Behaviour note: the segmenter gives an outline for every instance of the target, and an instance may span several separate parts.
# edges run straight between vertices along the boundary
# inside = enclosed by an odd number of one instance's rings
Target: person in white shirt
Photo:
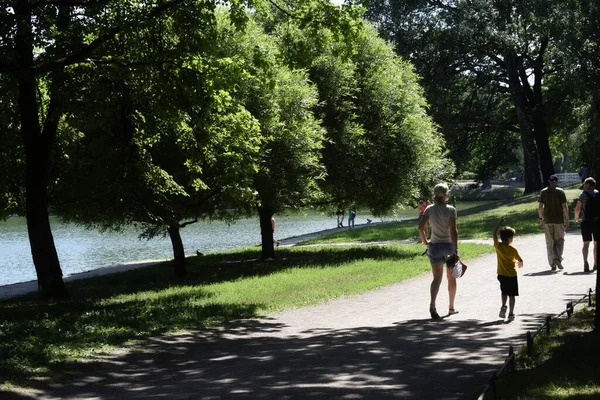
[[[433,280],[430,287],[430,294],[431,298],[429,311],[433,319],[441,318],[436,309],[436,300],[443,277],[444,265],[449,255],[458,255],[457,239],[458,235],[457,226],[457,214],[456,209],[452,206],[447,204],[449,197],[449,187],[445,184],[441,183],[434,186],[434,204],[427,207],[424,212],[423,217],[419,226],[419,233],[421,242],[428,246],[427,252],[432,268]],[[452,272],[450,268],[446,268],[446,276],[448,281],[449,303],[449,315],[455,314],[459,311],[455,310],[454,302],[457,286],[456,279],[452,276]],[[428,226],[431,226],[431,239],[428,241]]]

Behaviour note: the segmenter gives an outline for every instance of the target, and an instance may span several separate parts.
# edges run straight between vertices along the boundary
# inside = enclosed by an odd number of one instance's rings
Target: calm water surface
[[[51,222],[56,246],[64,275],[69,275],[132,261],[171,258],[173,254],[170,239],[155,238],[149,241],[137,239],[139,232],[132,228],[122,234],[112,233],[101,233],[71,224],[64,224],[53,218]],[[241,219],[232,225],[222,222],[199,222],[185,227],[181,232],[186,254],[194,254],[196,250],[207,253],[234,249],[260,244],[260,231],[258,218]],[[21,217],[14,217],[0,223],[0,286],[17,283],[31,281],[36,279],[28,238],[25,219]],[[336,218],[315,213],[276,216],[276,238],[282,239],[320,231],[337,227]],[[356,224],[364,224],[368,218],[378,222],[417,217],[417,210],[407,209],[399,214],[383,219],[359,213],[356,218]],[[480,205],[487,202],[471,202],[458,205],[459,211]]]
[[[156,238],[149,241],[137,239],[139,232],[132,228],[122,234],[112,233],[101,233],[71,224],[64,224],[53,218],[51,222],[56,246],[64,275],[74,274],[112,265],[139,260],[172,258],[171,243],[169,239]],[[197,250],[204,252],[216,252],[260,244],[260,230],[258,218],[240,220],[230,225],[223,222],[199,222],[185,227],[181,232],[186,253],[193,254]],[[29,281],[36,279],[28,238],[25,219],[20,217],[14,217],[0,223],[0,286]],[[336,227],[336,218],[314,213],[306,215],[288,215],[276,216],[276,237],[281,239],[315,232]],[[371,216],[359,214],[356,218],[356,224],[364,224],[369,217],[375,221],[382,221]],[[390,216],[387,220],[398,219]]]

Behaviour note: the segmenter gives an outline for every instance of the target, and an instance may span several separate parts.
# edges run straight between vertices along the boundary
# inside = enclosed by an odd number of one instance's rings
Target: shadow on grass
[[[286,327],[274,320],[260,320],[240,321],[226,325],[224,329],[207,329],[175,335],[147,338],[137,349],[126,354],[118,354],[88,363],[76,362],[62,365],[60,377],[48,372],[48,381],[39,380],[27,382],[27,387],[39,391],[49,398],[101,398],[106,400],[162,398],[311,399],[353,398],[388,399],[475,398],[505,355],[489,345],[490,339],[506,345],[516,339],[501,332],[498,325],[478,320],[450,320],[410,320],[383,327],[361,327],[345,329],[308,329],[293,335],[272,335]],[[16,394],[4,393],[6,400],[16,400],[26,398]],[[544,316],[528,316],[533,325]]]
[[[594,310],[590,308],[580,312],[574,322],[565,323],[565,325],[574,324],[558,338],[554,334],[551,339],[552,347],[549,351],[548,358],[533,368],[519,370],[503,375],[497,385],[498,391],[497,399],[510,399],[514,398],[529,399],[538,399],[543,398],[552,399],[566,398],[583,400],[600,398],[600,386],[597,379],[600,366],[600,335],[596,332],[592,331],[590,325],[592,323]]]
[[[278,260],[258,260],[259,251],[249,251],[239,254],[214,255],[188,258],[189,275],[184,280],[173,277],[171,261],[141,269],[70,282],[71,299],[57,302],[46,302],[30,296],[0,302],[0,370],[0,376],[4,382],[17,381],[38,377],[54,365],[107,346],[118,346],[127,342],[182,329],[191,329],[223,323],[230,320],[256,318],[265,308],[265,304],[222,303],[211,300],[212,294],[205,290],[206,285],[234,281],[244,278],[265,276],[292,268],[335,267],[352,261],[365,259],[384,260],[410,259],[420,254],[417,247],[385,246],[325,249],[321,248],[278,249]]]

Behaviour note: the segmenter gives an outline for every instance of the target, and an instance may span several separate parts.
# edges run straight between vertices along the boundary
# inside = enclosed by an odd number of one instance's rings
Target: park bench
[[[559,174],[554,174],[558,177],[560,184],[564,185],[568,185],[581,182],[581,179],[578,173],[557,173]]]

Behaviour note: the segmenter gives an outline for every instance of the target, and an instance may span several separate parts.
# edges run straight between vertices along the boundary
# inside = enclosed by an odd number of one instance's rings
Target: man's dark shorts
[[[502,276],[504,275],[498,275],[498,281],[500,282],[501,294],[509,296],[519,296],[518,287],[518,282],[516,276],[512,277]]]
[[[582,221],[580,226],[581,230],[582,237],[584,242],[599,241],[600,239],[600,223],[594,223],[590,221]]]

